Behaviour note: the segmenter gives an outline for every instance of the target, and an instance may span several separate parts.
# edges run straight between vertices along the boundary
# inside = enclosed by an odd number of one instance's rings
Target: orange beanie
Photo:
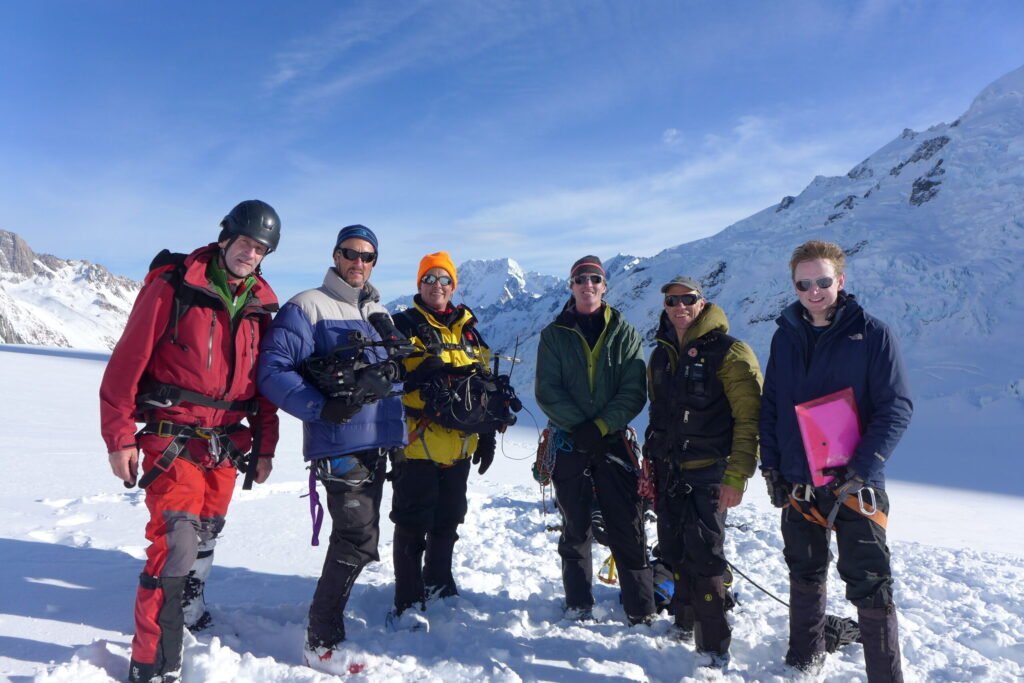
[[[453,288],[457,286],[458,279],[456,269],[449,255],[446,251],[440,251],[424,256],[420,261],[417,278],[417,289],[421,280],[427,271],[433,268],[440,268],[444,270],[451,276],[453,283]]]

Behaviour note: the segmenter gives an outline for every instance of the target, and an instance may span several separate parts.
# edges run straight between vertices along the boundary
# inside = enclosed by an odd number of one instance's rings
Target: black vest
[[[712,459],[726,459],[731,450],[734,421],[729,403],[717,374],[725,356],[736,339],[725,333],[715,330],[693,341],[678,354],[661,342],[651,355],[649,366],[651,402],[649,431],[659,432],[654,456],[672,461],[681,462]]]

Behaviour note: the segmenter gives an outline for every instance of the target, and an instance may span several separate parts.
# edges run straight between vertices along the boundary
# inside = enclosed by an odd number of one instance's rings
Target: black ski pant
[[[378,561],[379,515],[386,465],[386,456],[376,449],[355,455],[361,463],[341,478],[330,478],[322,480],[327,491],[328,508],[332,521],[332,529],[323,568],[309,611],[309,636],[328,646],[345,639],[343,612],[349,598],[354,582],[365,565],[372,561]]]
[[[843,505],[839,508],[834,531],[838,549],[837,569],[846,586],[846,596],[858,609],[869,681],[902,680],[897,620],[893,600],[893,582],[885,529],[870,518]],[[785,557],[790,573],[791,593],[790,642],[786,660],[792,664],[805,664],[824,655],[825,588],[829,561],[828,537],[825,528],[808,520],[796,509],[788,507],[782,510],[782,531]],[[837,500],[825,487],[814,488],[810,503],[827,519]],[[888,516],[889,500],[884,490],[875,489],[875,502],[878,510]]]
[[[695,646],[698,651],[727,654],[731,643],[731,630],[726,617],[727,590],[724,584],[724,575],[727,567],[724,549],[726,511],[718,511],[721,477],[725,466],[713,466],[692,472],[682,471],[665,463],[659,463],[657,468],[658,482],[658,537],[660,554],[672,567],[675,580],[675,590],[672,603],[676,624],[687,630],[693,629]]]
[[[468,459],[458,460],[450,466],[442,467],[429,460],[406,459],[394,471],[391,519],[395,525],[393,548],[396,580],[395,607],[400,612],[413,605],[423,603],[429,593],[447,597],[459,594],[452,572],[453,550],[458,537],[457,529],[464,521],[468,507],[466,495],[470,464]]]
[[[637,492],[638,472],[633,468],[621,432],[609,435],[605,439],[607,454],[591,455],[580,451],[558,452],[552,478],[558,505],[563,515],[563,528],[557,548],[562,560],[563,583],[567,608],[590,608],[594,603],[592,591],[592,501],[595,494],[603,516],[610,548],[618,571],[624,609],[632,622],[655,613],[652,569],[648,561],[642,501]]]

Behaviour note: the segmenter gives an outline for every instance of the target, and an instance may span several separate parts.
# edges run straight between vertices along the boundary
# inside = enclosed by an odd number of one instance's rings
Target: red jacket
[[[176,336],[170,324],[174,303],[174,288],[163,275],[171,270],[172,266],[150,272],[136,300],[124,331],[109,360],[100,389],[101,432],[109,452],[136,446],[136,396],[147,382],[169,384],[220,400],[241,401],[258,398],[259,412],[256,416],[184,402],[167,408],[152,408],[146,418],[210,428],[235,424],[247,417],[252,431],[259,431],[258,455],[272,455],[278,440],[277,407],[256,392],[257,355],[262,335],[269,329],[272,311],[277,310],[278,300],[268,283],[258,276],[247,303],[232,322],[223,299],[209,284],[206,275],[207,264],[220,252],[216,243],[196,250],[185,259],[184,287],[195,288],[192,304],[178,321]],[[248,451],[249,429],[234,433],[231,437],[244,451]],[[156,435],[147,435],[147,447],[162,448],[159,443],[148,443]]]

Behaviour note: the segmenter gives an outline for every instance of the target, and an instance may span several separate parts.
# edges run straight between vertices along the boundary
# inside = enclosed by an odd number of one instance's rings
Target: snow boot
[[[390,632],[408,631],[413,632],[421,632],[425,633],[429,632],[429,620],[423,613],[423,605],[418,606],[413,606],[400,611],[396,608],[390,609],[385,618],[385,623],[386,629]]]
[[[303,650],[303,658],[307,667],[330,674],[347,674],[347,667],[337,654],[346,637],[343,623],[329,639],[324,639],[307,629]]]
[[[869,683],[903,683],[897,615],[893,604],[878,608],[857,608],[862,642],[864,647],[865,669]]]
[[[584,606],[574,607],[566,606],[564,609],[564,618],[570,621],[577,622],[590,622],[594,620],[593,611],[592,606]]]
[[[204,592],[206,581],[212,568],[213,560],[213,549],[200,550],[194,563],[186,578],[182,596],[182,603],[185,627],[192,633],[197,633],[212,625],[212,618],[206,607]]]
[[[431,599],[451,597],[459,594],[452,572],[452,567],[454,546],[459,537],[454,531],[451,535],[428,534],[423,570],[423,580],[427,597]]]
[[[813,672],[823,664],[825,657],[825,646],[824,629],[826,616],[825,612],[827,599],[826,585],[822,583],[806,582],[790,579],[790,625],[789,648],[785,658],[786,664],[804,672]]]

